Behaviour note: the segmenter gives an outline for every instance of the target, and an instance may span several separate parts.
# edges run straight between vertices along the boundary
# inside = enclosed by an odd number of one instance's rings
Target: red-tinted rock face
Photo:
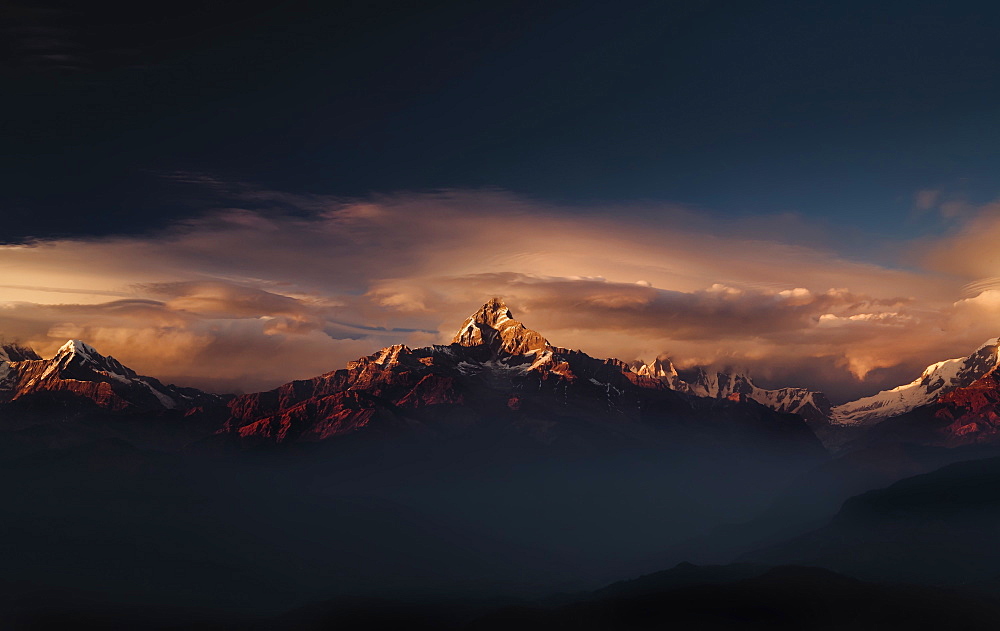
[[[350,363],[347,368],[309,380],[286,384],[273,391],[237,396],[228,404],[232,415],[224,428],[245,438],[270,439],[281,442],[293,439],[318,440],[346,433],[366,426],[378,409],[418,409],[436,405],[459,404],[463,401],[454,377],[435,361],[434,353],[415,352],[399,344]]]
[[[351,392],[344,392],[331,395],[308,399],[270,416],[265,417],[240,427],[235,430],[242,439],[279,443],[294,439],[307,440],[320,440],[354,431],[366,425],[376,413],[376,406],[370,401]]]
[[[405,396],[396,401],[396,405],[403,408],[420,408],[434,405],[451,404],[459,404],[463,403],[463,397],[460,393],[455,378],[432,374],[425,374],[420,380]]]
[[[105,409],[113,411],[123,411],[133,407],[132,403],[114,391],[110,383],[101,381],[97,382],[70,380],[53,380],[44,387],[44,392],[69,392],[90,400]],[[31,389],[26,392],[39,392],[39,389]]]
[[[1000,384],[995,373],[991,373],[967,387],[955,389],[939,398],[935,417],[946,424],[942,430],[947,442],[956,443],[989,442],[997,439],[1000,429]]]

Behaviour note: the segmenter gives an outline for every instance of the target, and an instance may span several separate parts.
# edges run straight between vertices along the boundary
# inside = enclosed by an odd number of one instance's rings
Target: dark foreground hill
[[[902,480],[884,489],[871,491],[849,499],[829,524],[817,530],[744,556],[745,560],[770,564],[791,563],[817,565],[871,580],[916,582],[928,584],[975,587],[994,583],[1000,574],[1000,481],[1000,457],[949,465],[936,471]]]
[[[51,594],[52,601],[8,612],[8,628],[41,629],[85,628],[116,629],[225,629],[309,631],[393,629],[486,631],[570,629],[605,630],[685,629],[787,631],[804,629],[866,631],[961,629],[971,631],[995,629],[1000,607],[995,599],[948,590],[910,585],[864,582],[818,568],[791,566],[771,568],[753,566],[681,567],[576,597],[571,602],[561,605],[480,600],[430,599],[419,602],[381,598],[343,599],[319,602],[275,616],[210,613],[199,610],[142,608],[104,609],[98,604]]]
[[[554,608],[521,607],[508,609],[486,616],[466,627],[481,631],[507,629],[658,629],[662,628],[791,630],[812,629],[870,630],[959,628],[966,629],[993,629],[1000,609],[993,601],[975,599],[959,593],[908,585],[883,585],[863,582],[821,569],[789,566],[771,569],[758,576],[721,584],[694,583],[665,590],[622,594]]]

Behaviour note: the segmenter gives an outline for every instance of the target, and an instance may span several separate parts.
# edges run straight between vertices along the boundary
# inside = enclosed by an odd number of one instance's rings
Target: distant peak
[[[678,372],[669,358],[663,357],[658,357],[651,363],[647,364],[641,361],[636,362],[633,367],[633,371],[642,376],[658,378],[665,378],[671,380],[676,380],[678,376]]]
[[[0,344],[0,362],[10,362],[30,360],[40,360],[41,358],[32,348],[14,343],[8,344]]]
[[[53,365],[65,368],[73,364],[87,366],[91,369],[107,373],[112,373],[129,378],[137,377],[137,373],[122,364],[112,356],[104,356],[93,347],[85,342],[77,339],[71,339],[66,342],[57,352],[52,361]]]
[[[990,338],[968,356],[940,361],[926,367],[918,378],[909,383],[840,405],[833,412],[837,423],[850,425],[864,423],[876,423],[893,416],[898,416],[918,407],[932,403],[944,395],[957,389],[966,388],[985,376],[995,374],[1000,364],[999,338]]]
[[[502,351],[511,354],[524,354],[530,351],[540,351],[549,347],[548,341],[540,334],[526,327],[515,319],[502,297],[493,297],[477,311],[467,318],[451,342],[464,346],[489,346],[496,352]]]
[[[57,355],[84,355],[89,357],[100,356],[96,349],[81,340],[75,339],[70,339],[57,351]]]

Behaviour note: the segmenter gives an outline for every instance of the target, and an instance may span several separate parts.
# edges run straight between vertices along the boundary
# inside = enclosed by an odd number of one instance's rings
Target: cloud
[[[1000,278],[1000,256],[997,252],[997,244],[1000,237],[1000,202],[993,202],[979,207],[973,217],[962,225],[958,231],[944,238],[935,240],[924,245],[918,252],[921,262],[931,270],[960,277],[972,282]]]
[[[395,342],[415,346],[447,342],[462,319],[493,294],[505,296],[518,317],[559,345],[629,360],[668,353],[682,365],[704,363],[748,366],[764,378],[821,388],[845,395],[865,391],[902,371],[918,371],[929,362],[967,352],[998,332],[990,330],[1000,305],[962,288],[990,265],[961,262],[962,275],[944,268],[948,255],[998,226],[985,224],[935,244],[922,244],[928,269],[896,269],[846,258],[801,230],[780,232],[776,218],[760,217],[722,223],[707,213],[669,206],[633,208],[616,216],[608,209],[566,207],[534,202],[500,191],[449,191],[349,199],[258,190],[249,185],[212,180],[204,184],[228,200],[224,208],[151,236],[52,241],[0,248],[0,273],[17,282],[0,288],[0,332],[50,353],[68,337],[82,337],[143,373],[186,384],[219,389],[254,390],[340,368],[347,361]]]
[[[917,192],[914,196],[914,208],[918,211],[925,212],[934,209],[937,205],[942,193],[940,190],[932,189],[925,189]]]

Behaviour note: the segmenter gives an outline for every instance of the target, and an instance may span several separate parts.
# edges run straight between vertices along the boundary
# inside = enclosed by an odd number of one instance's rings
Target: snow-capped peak
[[[844,425],[868,424],[908,412],[918,407],[932,403],[940,396],[957,388],[966,387],[995,369],[1000,361],[998,354],[999,337],[988,340],[967,357],[944,360],[930,365],[912,382],[866,397],[833,408],[833,422]]]
[[[138,378],[137,373],[122,364],[112,356],[105,356],[100,353],[92,346],[78,339],[71,339],[60,347],[43,376],[64,372],[72,366],[83,366],[90,370],[95,370],[122,381],[128,381]]]
[[[788,387],[772,390],[757,387],[746,373],[729,370],[720,372],[699,367],[678,371],[669,359],[658,358],[654,363],[639,366],[635,371],[639,375],[656,377],[668,387],[674,390],[695,396],[721,399],[736,397],[749,399],[777,411],[798,414],[811,424],[822,425],[830,415],[830,405],[824,393],[811,391],[804,388]]]
[[[658,358],[648,365],[640,361],[633,367],[634,372],[642,376],[672,379],[677,378],[678,374],[676,368],[670,360],[666,358]]]
[[[92,346],[80,340],[73,339],[66,342],[58,351],[41,376],[42,381],[49,377],[90,380],[93,373],[102,374],[103,378],[148,392],[166,409],[173,409],[179,406],[175,398],[154,380],[141,376],[111,356],[104,356]]]
[[[56,357],[67,355],[78,355],[90,359],[102,356],[93,347],[81,340],[76,339],[72,339],[67,341],[64,345],[60,347],[56,354]]]
[[[548,342],[541,334],[526,327],[515,319],[502,298],[494,297],[469,317],[465,321],[452,340],[452,344],[458,344],[462,346],[488,346],[495,352],[503,352],[514,355],[522,355],[534,351],[543,351],[551,347]]]

